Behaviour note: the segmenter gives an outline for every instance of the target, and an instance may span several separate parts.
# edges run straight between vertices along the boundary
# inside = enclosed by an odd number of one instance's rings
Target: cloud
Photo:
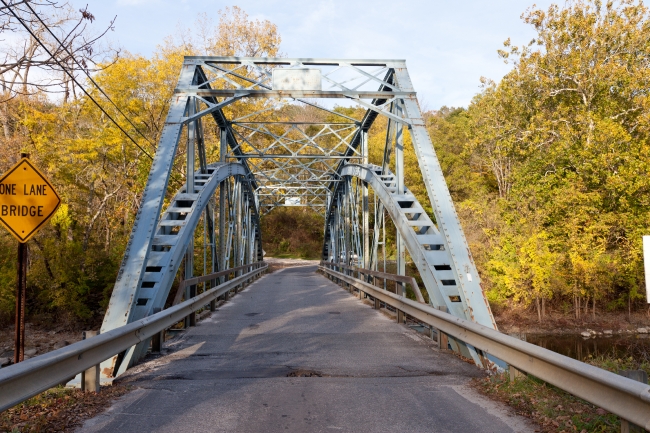
[[[117,0],[117,2],[116,2],[118,6],[139,6],[146,5],[161,4],[160,0]]]

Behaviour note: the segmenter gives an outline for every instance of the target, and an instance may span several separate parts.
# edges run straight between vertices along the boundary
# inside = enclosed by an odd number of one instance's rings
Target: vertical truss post
[[[187,137],[186,162],[186,166],[187,194],[194,194],[195,189],[194,184],[195,151],[196,122],[189,122],[187,126]],[[194,97],[190,97],[187,109],[188,113],[188,117],[195,114],[196,106]]]
[[[235,220],[233,253],[234,257],[234,266],[238,267],[242,265],[241,259],[242,251],[242,195],[241,180],[238,176],[235,180],[234,197],[233,203]],[[235,275],[236,277],[241,275],[241,271],[236,271]]]
[[[211,273],[216,273],[218,268],[217,255],[217,248],[215,232],[215,210],[214,195],[211,201],[212,206],[209,210],[211,214],[211,220],[212,224],[210,233],[211,245]],[[210,311],[214,312],[216,309],[216,299],[212,299],[210,303]],[[216,279],[210,280],[210,288],[214,288],[217,284]],[[206,208],[206,213],[208,210]]]
[[[193,239],[189,241],[185,255],[185,269],[184,276],[186,280],[191,279],[194,275],[193,269],[194,263],[193,257],[194,255],[194,241]],[[185,301],[196,296],[196,285],[192,285],[185,288]],[[195,326],[195,313],[191,313],[185,320],[185,327]]]
[[[217,262],[217,248],[215,228],[215,205],[214,198],[212,198],[209,205],[206,208],[205,215],[208,222],[208,227],[207,227],[210,245],[211,256],[210,267],[210,272],[213,273],[217,272],[218,265]],[[210,280],[210,289],[216,285],[216,280]]]
[[[395,154],[395,175],[397,194],[404,194],[404,125],[398,124],[396,127]],[[397,268],[396,273],[399,275],[405,275],[405,247],[404,240],[398,230],[396,232],[396,260]],[[402,105],[398,102],[395,106],[396,115],[401,117],[403,112]],[[405,285],[402,283],[398,283],[400,289],[400,293],[403,297],[405,294]]]
[[[373,194],[373,217],[374,221],[373,228],[373,233],[371,249],[371,260],[369,268],[377,271],[378,269],[377,265],[378,261],[378,231],[379,225],[378,212],[378,202],[376,194]]]
[[[225,227],[226,211],[225,213],[226,205],[226,196],[227,192],[226,187],[226,179],[220,183],[219,190],[219,265],[221,270],[227,269],[226,256],[226,238],[225,233],[226,229]],[[227,142],[227,132],[226,128],[221,128],[220,147],[220,162],[224,163],[226,162]],[[219,277],[220,283],[225,283],[227,276]]]
[[[207,240],[207,228],[208,224],[207,224],[209,209],[210,208],[206,207],[203,218],[203,275],[207,275],[207,249],[208,245]],[[207,291],[207,285],[210,282],[203,282],[203,292]]]
[[[404,184],[404,132],[405,126],[400,124],[396,126],[395,155],[395,173],[397,192],[399,194],[403,194],[405,185]],[[403,116],[403,107],[401,103],[395,105],[396,116]]]
[[[345,205],[344,210],[345,210],[344,231],[345,235],[344,239],[345,245],[345,264],[349,266],[349,260],[351,253],[351,249],[352,245],[351,240],[351,218],[350,213],[351,203],[351,199],[350,195],[352,194],[351,181],[351,177],[345,177],[345,197],[344,201]]]
[[[197,118],[194,122],[189,122],[194,124],[195,136],[196,148],[197,154],[199,158],[199,164],[200,170],[202,174],[207,174],[207,159],[205,149],[205,144],[203,127],[201,118]],[[193,98],[194,100],[194,104],[192,104],[194,108],[194,113],[200,112],[199,102],[197,98]]]
[[[362,184],[362,203],[363,225],[363,262],[362,266],[365,268],[369,268],[370,264],[370,250],[369,227],[369,195],[368,184],[364,181]],[[369,152],[368,145],[368,135],[367,131],[362,131],[361,140],[362,138],[362,164],[367,165],[368,163],[368,156]]]
[[[195,193],[194,183],[196,136],[196,122],[189,122],[187,126],[186,170],[186,183],[187,187],[186,192],[189,196]],[[194,238],[188,244],[185,256],[185,279],[189,279],[193,277],[194,273]],[[194,97],[190,97],[187,106],[188,117],[194,115],[196,110],[196,102]],[[196,285],[185,287],[185,301],[196,296]],[[195,314],[191,313],[185,320],[185,327],[195,326],[196,321]]]

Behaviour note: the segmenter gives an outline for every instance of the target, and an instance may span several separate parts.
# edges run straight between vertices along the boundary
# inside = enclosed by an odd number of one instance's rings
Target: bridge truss
[[[324,216],[324,239],[322,259],[386,271],[386,227],[394,236],[394,245],[387,249],[395,264],[394,272],[405,275],[408,256],[415,265],[423,281],[430,305],[496,330],[495,322],[480,285],[480,281],[418,104],[404,60],[359,60],[215,57],[186,57],[181,71],[131,235],[101,330],[101,333],[144,318],[178,300],[195,296],[200,287],[187,287],[184,293],[172,293],[180,269],[186,279],[201,271],[208,274],[263,260],[260,218],[277,207],[309,206]],[[421,204],[405,183],[404,146],[410,140],[420,166],[407,169],[420,171],[426,190],[426,203]],[[102,364],[103,376],[118,375],[146,353],[147,340]],[[482,354],[469,345],[452,339],[452,347],[481,365]],[[368,137],[372,127],[383,130],[382,149],[373,149]],[[172,191],[177,169],[184,178],[184,185]],[[331,98],[343,99],[346,107],[333,106]],[[222,278],[210,282],[203,290],[223,282]]]

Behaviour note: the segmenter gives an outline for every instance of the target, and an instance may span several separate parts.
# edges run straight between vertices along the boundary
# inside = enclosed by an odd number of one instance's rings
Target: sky
[[[96,18],[95,24],[99,29],[116,16],[115,29],[109,35],[111,42],[132,53],[150,56],[165,37],[194,26],[199,13],[206,13],[217,23],[219,10],[232,5],[240,6],[252,19],[268,20],[277,25],[282,38],[281,51],[288,57],[405,59],[418,97],[424,109],[437,109],[443,106],[466,107],[480,90],[480,78],[485,77],[498,81],[511,67],[498,58],[497,51],[509,37],[515,45],[525,45],[535,36],[534,29],[521,20],[521,14],[536,2],[538,8],[545,9],[553,2],[549,0],[404,0],[400,1],[374,0],[239,0],[234,3],[209,0],[70,0],[76,10],[88,5],[88,9]]]

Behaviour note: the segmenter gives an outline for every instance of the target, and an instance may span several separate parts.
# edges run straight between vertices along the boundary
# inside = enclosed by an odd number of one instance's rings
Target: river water
[[[528,342],[575,359],[582,361],[590,357],[596,357],[600,355],[614,355],[618,358],[623,358],[632,357],[638,360],[646,359],[650,361],[650,334],[604,335],[587,338],[580,335],[566,334],[561,335],[547,334],[519,334],[514,336]]]

